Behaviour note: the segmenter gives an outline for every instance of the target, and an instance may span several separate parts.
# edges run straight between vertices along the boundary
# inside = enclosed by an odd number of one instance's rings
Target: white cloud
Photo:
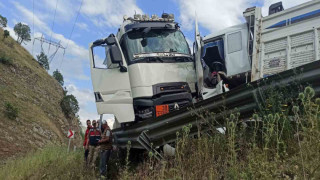
[[[75,24],[77,25],[76,26],[81,29],[87,31],[89,31],[88,26],[86,23],[80,22]]]
[[[70,84],[66,86],[67,89],[69,94],[73,94],[75,97],[76,95],[76,97],[78,101],[80,106],[84,106],[90,102],[94,102],[95,101],[93,92],[91,90],[87,89],[78,89],[74,84]]]
[[[246,0],[229,1],[213,0],[178,0],[180,12],[181,25],[188,30],[193,29],[194,25],[195,14],[197,14],[198,22],[201,26],[207,29],[212,32],[240,23],[242,17],[242,13],[248,6],[248,1]]]
[[[132,16],[135,12],[138,13],[142,13],[142,11],[136,4],[135,0],[124,0],[120,1],[116,0],[87,0],[82,3],[84,4],[83,5],[81,11],[81,12],[86,15],[90,17],[89,18],[96,26],[100,26],[117,27],[123,22],[123,16],[125,15]]]
[[[274,3],[279,2],[279,0],[268,0],[264,1],[258,0],[239,0],[233,1],[229,0],[225,1],[217,0],[177,0],[179,6],[181,23],[182,27],[188,30],[192,30],[194,27],[195,14],[197,14],[198,24],[205,28],[211,32],[215,32],[222,29],[244,22],[243,13],[245,9],[253,6],[257,3],[263,4],[262,11],[263,16],[267,16],[269,6]],[[300,4],[311,0],[282,0],[283,5],[285,9],[286,9]]]
[[[45,12],[50,13],[48,17],[53,18],[54,12],[55,8],[56,10],[56,18],[56,22],[66,22],[73,18],[74,18],[75,15],[79,8],[80,4],[78,0],[66,0],[68,1],[62,0],[44,0],[44,2],[40,4],[43,6],[41,7],[45,9]],[[56,8],[56,4],[57,6],[57,10]],[[59,2],[58,3],[58,4],[55,3]]]

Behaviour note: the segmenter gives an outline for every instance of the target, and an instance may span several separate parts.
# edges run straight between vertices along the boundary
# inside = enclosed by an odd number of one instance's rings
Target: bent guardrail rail
[[[148,119],[142,122],[133,125],[129,127],[115,129],[113,132],[115,144],[121,147],[126,147],[128,141],[131,141],[131,147],[142,149],[146,147],[146,144],[141,144],[139,139],[140,135],[147,136],[148,140],[152,145],[149,144],[148,147],[155,147],[176,141],[176,132],[182,129],[184,125],[192,124],[192,127],[189,133],[194,134],[198,131],[196,126],[198,121],[196,117],[193,114],[194,111],[200,111],[204,110],[215,113],[215,121],[223,123],[223,119],[230,111],[224,111],[222,114],[222,107],[231,110],[237,108],[237,111],[241,113],[241,118],[248,118],[256,111],[258,111],[265,107],[265,100],[266,98],[264,93],[266,89],[280,86],[285,87],[292,85],[295,86],[298,82],[306,85],[310,85],[315,91],[316,96],[320,96],[320,62],[318,59],[317,61],[292,69],[246,84],[240,86],[230,91],[211,98],[197,103],[190,107],[194,110],[189,108],[185,108],[159,117],[154,119]],[[293,97],[297,97],[298,91]]]

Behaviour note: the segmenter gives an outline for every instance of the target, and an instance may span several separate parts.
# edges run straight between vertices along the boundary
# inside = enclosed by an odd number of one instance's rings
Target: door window
[[[94,58],[93,62],[94,64],[94,68],[106,69],[108,68],[107,66],[108,58],[109,60],[108,56],[106,49],[107,49],[106,46],[97,46],[93,48],[93,54]]]
[[[242,41],[241,32],[237,32],[235,33],[234,33],[227,35],[227,39],[228,45],[227,44],[228,50],[228,54],[242,50]]]

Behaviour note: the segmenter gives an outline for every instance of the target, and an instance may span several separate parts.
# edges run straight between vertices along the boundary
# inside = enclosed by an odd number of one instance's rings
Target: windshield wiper
[[[164,62],[162,58],[160,57],[149,57],[149,61],[158,61],[163,63]]]
[[[176,52],[178,51],[171,48],[169,51],[170,52]]]
[[[191,62],[192,60],[192,58],[190,57],[172,57],[176,60],[174,61],[181,62]]]
[[[142,57],[134,59],[135,60],[131,62],[137,63],[135,62],[149,62],[147,63],[154,62],[159,62],[163,63],[164,62],[162,58],[160,57]]]

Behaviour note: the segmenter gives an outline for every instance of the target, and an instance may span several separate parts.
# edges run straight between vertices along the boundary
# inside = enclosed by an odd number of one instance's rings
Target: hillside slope
[[[63,96],[63,89],[56,80],[47,73],[30,54],[27,50],[18,44],[15,40],[10,37],[3,39],[3,30],[0,28],[0,56],[3,55],[12,59],[13,65],[7,65],[0,63],[0,152],[0,161],[18,154],[24,153],[37,148],[46,146],[48,144],[63,144],[67,143],[66,132],[70,128],[76,131],[76,138],[74,143],[80,145],[80,140],[78,123],[76,119],[66,119],[62,111],[59,103]],[[5,114],[5,102],[9,102],[19,109],[19,116],[14,120],[9,119]]]

